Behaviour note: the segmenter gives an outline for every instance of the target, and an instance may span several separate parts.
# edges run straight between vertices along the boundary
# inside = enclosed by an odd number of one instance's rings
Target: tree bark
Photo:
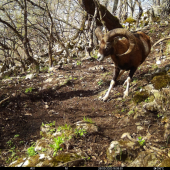
[[[164,0],[163,2],[165,3],[162,4],[163,8],[163,14],[167,16],[168,15],[170,14],[170,1],[169,0]]]
[[[159,5],[160,7],[160,0],[156,0],[156,5]]]
[[[27,27],[28,29],[27,24],[27,0],[24,0],[24,28],[25,34],[23,40],[24,50],[26,54],[28,59],[30,62],[35,64],[36,66],[36,71],[39,71],[39,64],[33,57],[33,55],[29,42],[29,40],[27,35],[28,35]],[[30,55],[30,51],[32,54],[32,55]]]
[[[109,30],[111,30],[117,28],[123,28],[121,24],[119,22],[118,18],[113,16],[107,9],[106,7],[100,4],[99,9],[101,12],[102,19],[105,23],[106,28]],[[81,5],[81,6],[87,13],[93,15],[94,17],[95,9],[95,5],[94,1],[90,0],[78,0],[80,5]],[[103,25],[100,19],[99,11],[98,11],[96,19],[96,26],[101,26]]]
[[[114,3],[112,11],[112,14],[116,14],[114,13],[116,12],[119,0],[115,0]]]
[[[140,18],[141,18],[143,11],[142,6],[140,1],[136,0],[136,2],[139,7],[139,15],[138,13],[137,17],[136,28],[138,26]]]

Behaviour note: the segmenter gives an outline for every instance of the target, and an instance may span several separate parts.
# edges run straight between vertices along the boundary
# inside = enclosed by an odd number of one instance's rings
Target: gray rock
[[[157,154],[153,153],[149,153],[145,151],[143,151],[139,153],[137,157],[132,163],[127,166],[130,167],[151,167],[158,166],[158,165],[160,161],[160,160],[161,159],[157,158]]]

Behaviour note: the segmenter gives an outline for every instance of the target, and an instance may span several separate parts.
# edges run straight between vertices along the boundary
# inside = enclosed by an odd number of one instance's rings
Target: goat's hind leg
[[[129,90],[130,82],[137,68],[132,68],[134,69],[131,69],[128,77],[124,83],[123,86],[126,84],[127,84],[126,89],[124,92],[124,94],[123,98],[127,97],[128,95]]]
[[[107,92],[103,98],[101,99],[104,101],[106,101],[108,99],[110,92],[112,88],[115,84],[115,82],[118,76],[119,76],[120,70],[120,69],[116,67],[114,70],[114,72],[113,79],[111,80],[109,88]],[[100,98],[101,98],[101,97],[100,96]]]

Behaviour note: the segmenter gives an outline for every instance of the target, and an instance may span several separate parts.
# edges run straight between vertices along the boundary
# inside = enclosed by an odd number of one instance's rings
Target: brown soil
[[[46,73],[41,73],[35,78],[31,80],[27,80],[23,79],[20,83],[14,78],[11,84],[0,80],[0,101],[13,94],[11,98],[0,105],[0,116],[1,120],[0,125],[0,147],[4,157],[8,158],[11,154],[9,151],[10,147],[6,142],[13,138],[13,145],[19,150],[16,155],[21,156],[21,150],[25,149],[31,146],[31,142],[35,141],[40,138],[40,128],[41,124],[56,121],[56,126],[61,126],[65,124],[72,125],[76,122],[82,120],[84,116],[92,119],[99,128],[99,132],[92,134],[88,134],[84,137],[80,138],[75,138],[71,141],[73,146],[79,147],[89,155],[90,159],[80,166],[108,166],[106,151],[111,141],[119,140],[122,134],[128,132],[131,134],[136,133],[136,127],[135,123],[141,120],[130,118],[130,123],[126,126],[121,125],[118,123],[120,119],[126,115],[134,104],[132,100],[135,91],[139,90],[139,88],[149,83],[144,77],[148,72],[155,69],[156,63],[155,59],[158,54],[153,50],[149,56],[136,72],[133,78],[137,82],[130,85],[129,95],[126,99],[122,99],[125,87],[121,86],[126,79],[128,74],[126,71],[122,76],[111,93],[107,102],[105,102],[98,100],[100,92],[108,88],[112,78],[113,62],[109,59],[108,59],[101,63],[94,61],[84,61],[81,66],[72,67],[71,65],[64,65],[63,69],[57,70],[49,77],[58,77],[59,75],[68,76],[72,76],[73,78],[67,82],[67,84],[57,87],[55,90],[50,87],[40,91],[39,88],[44,86],[43,81],[47,79],[46,77],[41,77]],[[163,27],[155,29],[153,33],[149,33],[149,29],[145,31],[152,36],[154,42],[159,39],[156,35],[158,33],[167,30]],[[89,68],[97,65],[103,65],[105,69],[101,70],[89,71]],[[159,120],[156,115],[151,118],[152,123],[156,124]],[[109,166],[121,166],[121,161],[115,161]],[[25,93],[25,90],[31,86],[35,89],[31,92]],[[0,160],[0,166],[9,166],[5,161]],[[157,66],[162,67],[170,62],[168,58],[164,63]],[[57,114],[49,114],[49,110],[54,110]],[[14,138],[15,134],[19,134],[19,138]],[[103,79],[103,84],[98,83]],[[49,106],[49,108],[45,108],[45,104]],[[146,132],[144,129],[143,136]],[[21,140],[25,143],[20,143]],[[153,49],[156,49],[158,46]]]

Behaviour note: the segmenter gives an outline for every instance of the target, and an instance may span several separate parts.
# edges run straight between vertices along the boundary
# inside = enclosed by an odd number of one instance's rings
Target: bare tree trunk
[[[97,6],[96,4],[94,16],[92,21],[91,24],[89,31],[89,46],[85,48],[86,52],[86,56],[89,57],[90,57],[90,53],[93,49],[93,34],[94,30],[93,32],[94,28],[94,24],[96,20],[97,13],[98,11]]]
[[[52,33],[53,23],[51,23],[50,30],[49,43],[49,51],[48,49],[49,53],[49,67],[52,67],[53,62],[52,64],[53,61],[52,60],[52,45],[53,47],[52,40]]]
[[[121,20],[122,22],[127,19],[128,13],[127,9],[128,10],[127,0],[124,0],[123,11],[122,19]]]
[[[170,1],[168,0],[163,0],[162,7],[162,15],[166,17],[167,16],[170,14]]]
[[[57,32],[56,27],[55,28],[55,34],[57,38],[54,37],[53,34],[51,35],[53,40],[59,43],[66,52],[66,58],[69,56],[69,52],[67,48],[61,40],[61,39]],[[53,18],[52,17],[47,4],[46,4],[48,15],[51,21],[52,25],[53,27],[54,25]]]
[[[33,62],[36,66],[36,71],[39,71],[39,63],[33,58],[33,54],[32,57],[29,52],[29,49],[31,53],[32,52],[31,48],[29,44],[29,41],[27,35],[28,37],[27,32],[28,34],[27,27],[27,0],[24,0],[24,30],[25,32],[23,41],[24,49],[25,52],[29,61],[31,61],[32,64]]]
[[[107,9],[107,8],[100,4],[99,6],[101,13],[102,19],[105,23],[108,30],[111,30],[117,28],[122,28],[122,26],[119,22],[119,20],[110,13]],[[90,0],[78,0],[83,9],[89,14],[90,14],[94,16],[95,8],[95,6],[94,1]],[[96,24],[97,26],[101,26],[103,25],[100,20],[100,15],[98,11],[97,15],[97,19]]]
[[[123,10],[122,11],[123,5],[123,0],[120,0],[119,11],[119,18],[121,21],[121,18]]]
[[[141,18],[143,11],[142,6],[140,1],[136,0],[136,2],[139,7],[139,15],[138,13],[137,17],[136,28],[138,26],[140,18]]]
[[[104,3],[104,7],[105,5],[106,9],[109,3],[109,0],[105,0]]]
[[[119,1],[120,0],[115,0],[114,3],[112,11],[112,13],[114,16],[117,9]]]
[[[160,0],[156,0],[156,5],[159,5],[160,7]]]
[[[129,1],[129,3],[128,4],[131,10],[131,17],[133,17],[136,3],[136,1],[130,0]]]

